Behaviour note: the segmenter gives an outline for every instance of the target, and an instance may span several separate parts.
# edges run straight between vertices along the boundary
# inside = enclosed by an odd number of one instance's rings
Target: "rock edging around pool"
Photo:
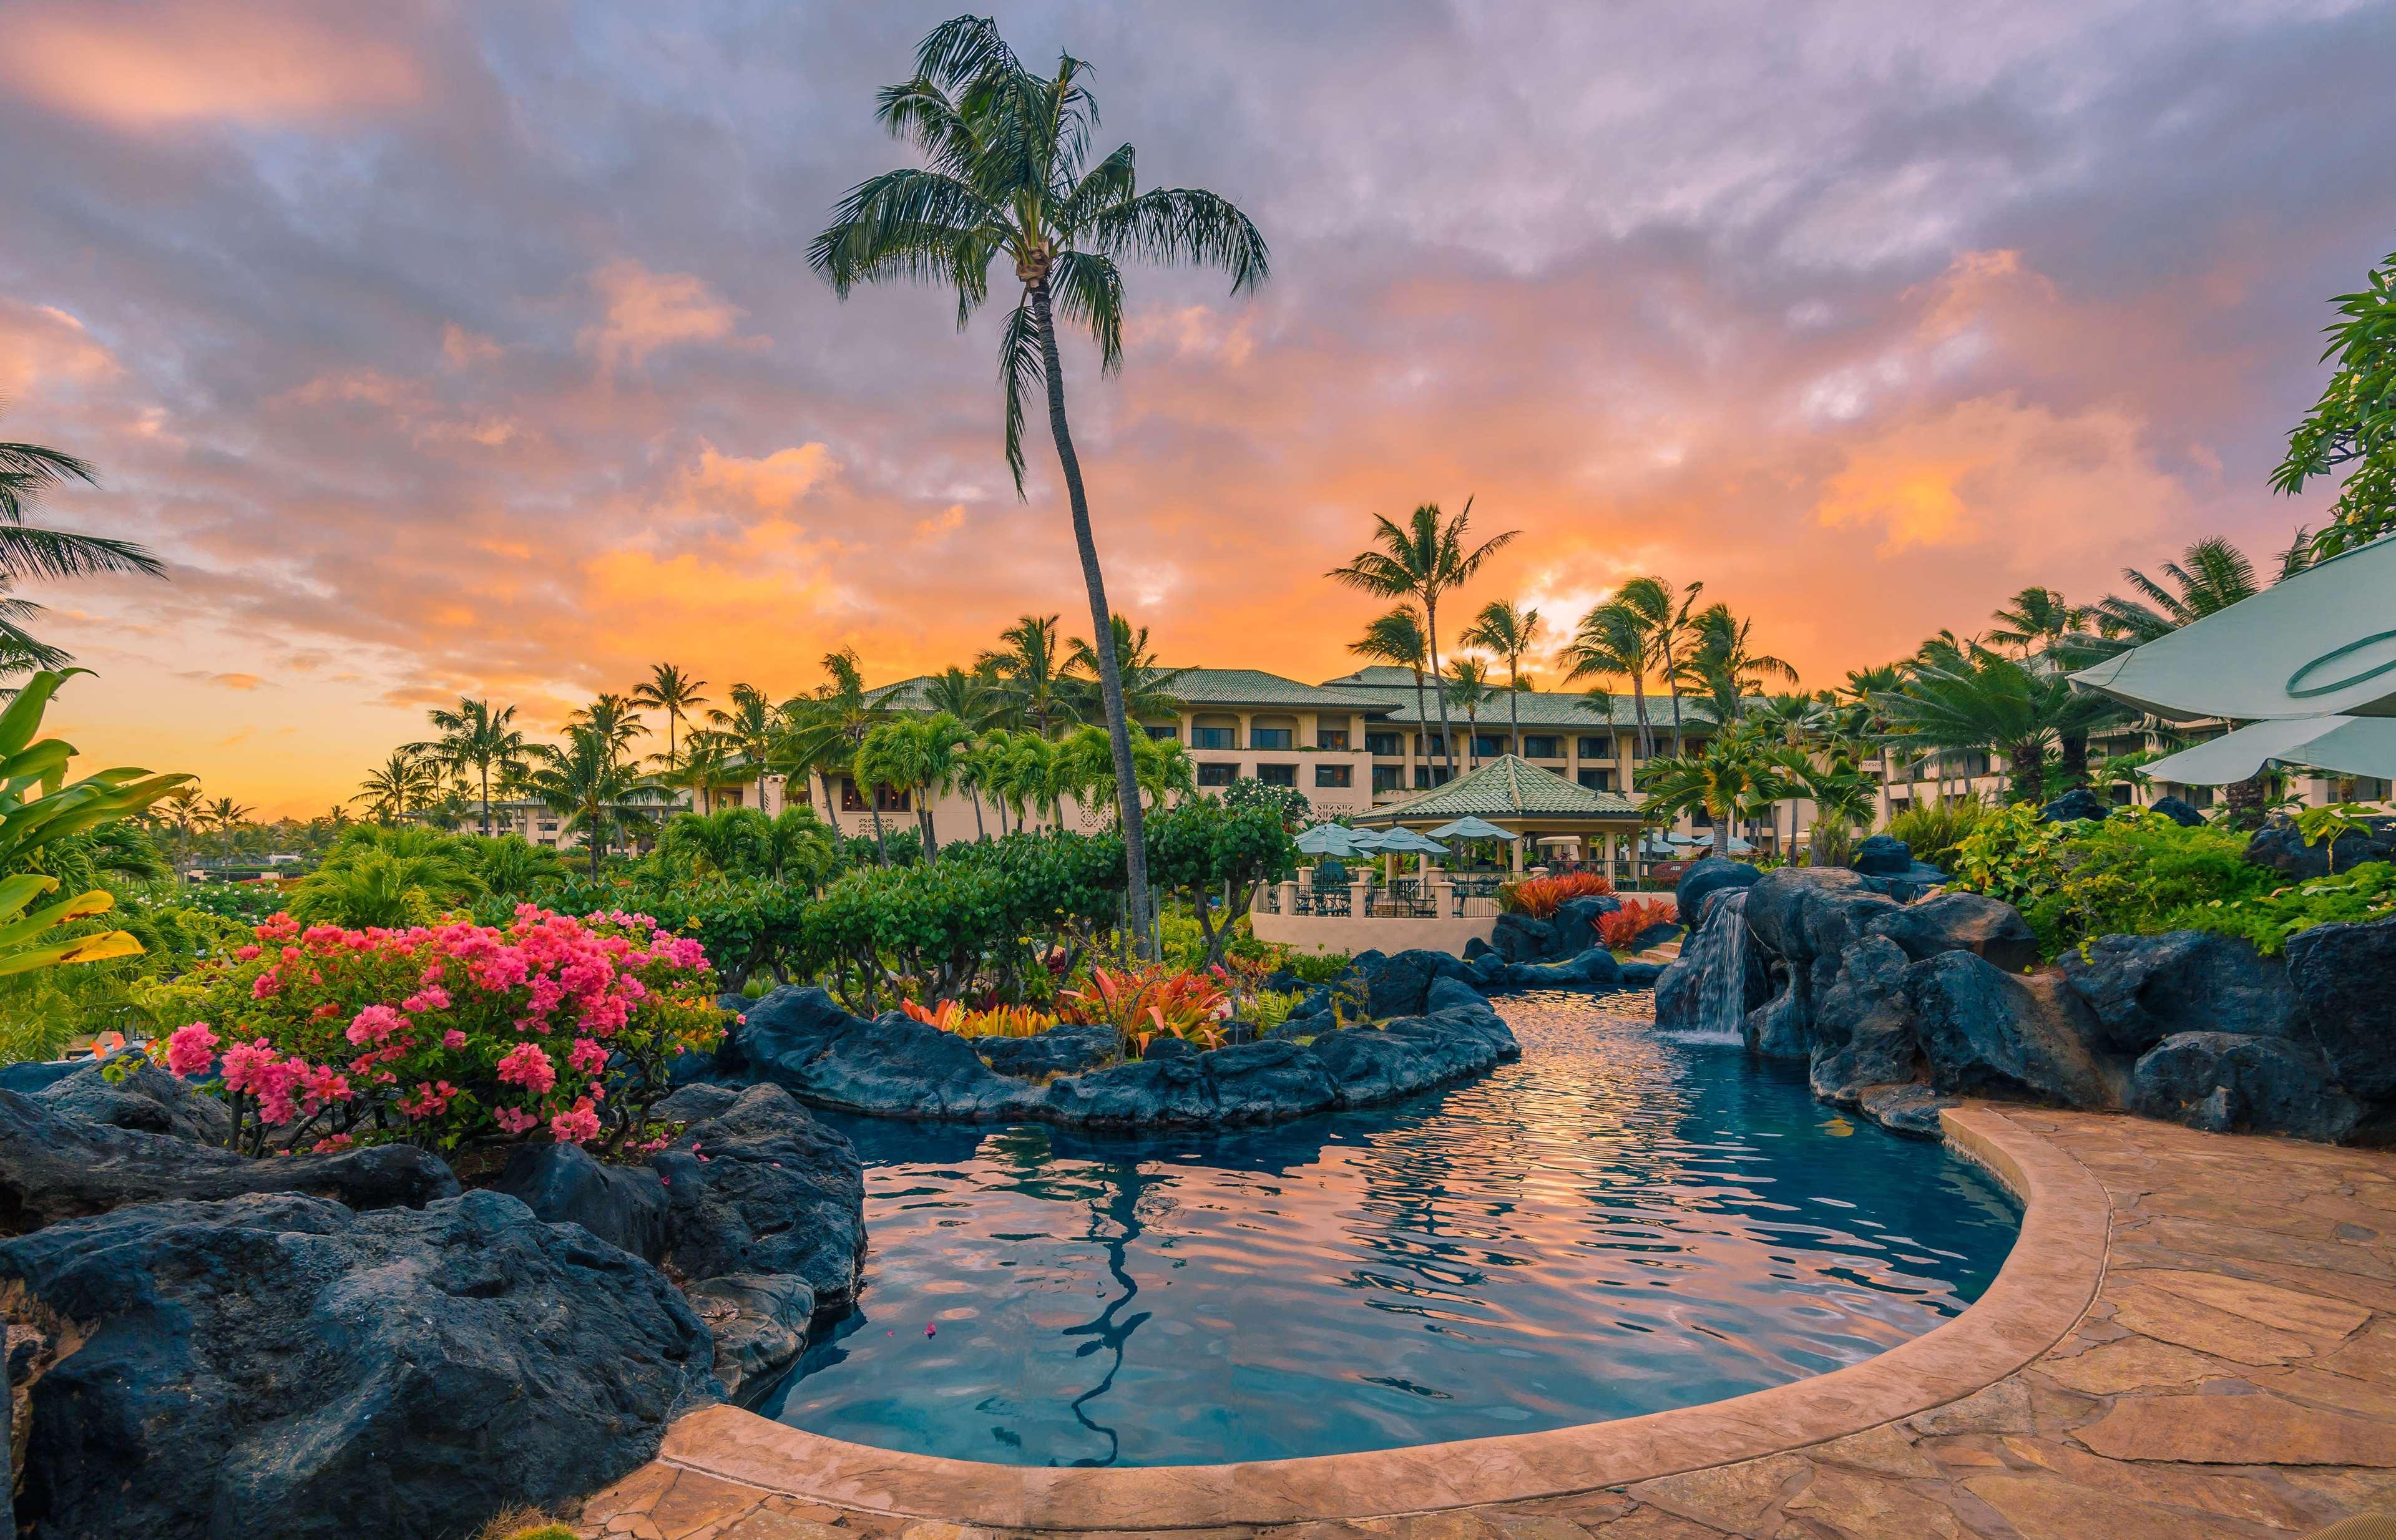
[[[668,1432],[659,1463],[764,1491],[872,1513],[1004,1529],[1137,1533],[1377,1518],[1571,1495],[1809,1446],[1957,1401],[2018,1371],[2064,1338],[2093,1302],[2104,1269],[2110,1207],[2101,1185],[2063,1149],[1982,1104],[1946,1112],[1948,1141],[1990,1172],[2025,1201],[2023,1230],[1996,1281],[1979,1302],[1937,1329],[1857,1365],[1724,1401],[1558,1430],[1356,1454],[1235,1465],[1115,1468],[1006,1467],[895,1453],[819,1437],[725,1406],[682,1417]]]
[[[1112,1033],[1069,1027],[1031,1039],[968,1040],[894,1012],[869,1020],[848,1014],[820,988],[781,988],[745,1006],[745,1018],[691,1078],[723,1087],[770,1083],[818,1108],[899,1119],[1045,1122],[1076,1128],[1122,1131],[1252,1125],[1385,1103],[1462,1080],[1521,1056],[1513,1034],[1469,978],[1465,963],[1445,954],[1419,954],[1441,959],[1450,972],[1385,966],[1369,990],[1376,1009],[1394,1002],[1405,1012],[1374,1027],[1339,1027],[1327,1011],[1294,1020],[1263,1040],[1202,1052],[1174,1039],[1153,1043],[1146,1058],[1098,1065]],[[676,1097],[696,1102],[703,1094],[687,1085]],[[1410,1001],[1400,1000],[1407,975],[1416,977]]]

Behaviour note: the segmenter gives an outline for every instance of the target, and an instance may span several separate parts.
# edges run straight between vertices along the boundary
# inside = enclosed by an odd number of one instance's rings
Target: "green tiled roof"
[[[1383,704],[1377,694],[1315,686],[1258,670],[1192,668],[1182,670],[1170,686],[1172,693],[1193,706],[1269,706],[1374,712]]]
[[[1483,730],[1505,730],[1517,706],[1524,727],[1590,730],[1609,725],[1623,728],[1637,725],[1636,700],[1628,691],[1614,694],[1609,713],[1594,707],[1583,693],[1526,691],[1511,695],[1500,686],[1478,715]],[[1435,726],[1440,718],[1436,686],[1426,679],[1419,717],[1411,670],[1378,665],[1324,683],[1324,687],[1375,698],[1391,707],[1390,721],[1411,724],[1424,719]],[[1646,703],[1650,726],[1664,734],[1670,733],[1672,709],[1669,696],[1650,694]],[[1680,705],[1684,723],[1693,728],[1710,728],[1713,723],[1710,708],[1685,697]],[[1461,731],[1464,725],[1462,713],[1449,708],[1450,724]]]
[[[1587,789],[1511,753],[1493,760],[1446,784],[1407,800],[1356,816],[1359,825],[1379,825],[1430,819],[1448,820],[1469,815],[1488,818],[1599,819],[1617,821],[1638,816],[1638,803],[1625,794]]]

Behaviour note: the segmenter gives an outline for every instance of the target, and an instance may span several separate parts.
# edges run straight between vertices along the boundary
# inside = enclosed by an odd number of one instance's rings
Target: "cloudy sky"
[[[2321,506],[2267,491],[2284,432],[2318,392],[2324,305],[2396,245],[2395,6],[2326,3],[1568,4],[1018,4],[1000,20],[1025,56],[1090,60],[1107,142],[1135,142],[1145,183],[1210,187],[1246,209],[1272,246],[1272,281],[1246,298],[1201,274],[1134,271],[1124,373],[1069,345],[1068,384],[1113,596],[1175,660],[1329,676],[1373,605],[1319,578],[1362,545],[1372,514],[1475,498],[1475,526],[1525,532],[1471,596],[1529,602],[1563,627],[1625,575],[1702,580],[1817,685],[1985,617],[2031,581],[2089,598],[2205,534],[2274,550]],[[843,189],[910,157],[871,118],[939,5],[166,4],[16,0],[0,12],[0,432],[88,457],[104,485],[53,497],[47,519],[150,542],[174,578],[45,587],[52,633],[100,674],[72,686],[60,715],[88,755],[180,770],[269,812],[322,810],[436,702],[488,694],[541,727],[659,659],[786,693],[812,686],[824,651],[854,644],[877,680],[963,660],[1019,612],[1060,613],[1087,633],[1058,479],[1043,440],[1021,502],[1001,460],[994,316],[959,335],[939,294],[898,287],[836,301],[803,253]]]

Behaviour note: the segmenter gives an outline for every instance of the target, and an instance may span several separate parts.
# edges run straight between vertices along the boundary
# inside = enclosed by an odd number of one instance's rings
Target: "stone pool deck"
[[[2123,1116],[1976,1106],[1950,1117],[1950,1136],[2029,1199],[2023,1237],[1995,1286],[1964,1316],[1863,1365],[1711,1406],[1517,1438],[1255,1466],[1055,1472],[917,1459],[820,1440],[725,1407],[677,1423],[659,1458],[584,1506],[581,1533],[663,1540],[952,1540],[1042,1535],[1434,1540],[2255,1540],[2305,1535],[2356,1513],[2396,1508],[2396,1154],[2199,1133]]]

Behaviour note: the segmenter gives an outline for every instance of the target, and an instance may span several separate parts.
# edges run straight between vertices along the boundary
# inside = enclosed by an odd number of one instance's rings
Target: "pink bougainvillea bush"
[[[307,926],[281,913],[256,927],[257,942],[185,974],[158,1001],[184,1022],[151,1051],[174,1074],[203,1082],[230,1101],[237,1148],[321,1149],[403,1140],[451,1154],[542,1137],[619,1154],[653,1139],[647,1109],[668,1091],[666,1065],[679,1052],[712,1048],[731,1017],[714,1003],[715,979],[699,941],[660,930],[648,916],[616,912],[574,919],[526,905],[504,928],[455,922],[395,930]]]

